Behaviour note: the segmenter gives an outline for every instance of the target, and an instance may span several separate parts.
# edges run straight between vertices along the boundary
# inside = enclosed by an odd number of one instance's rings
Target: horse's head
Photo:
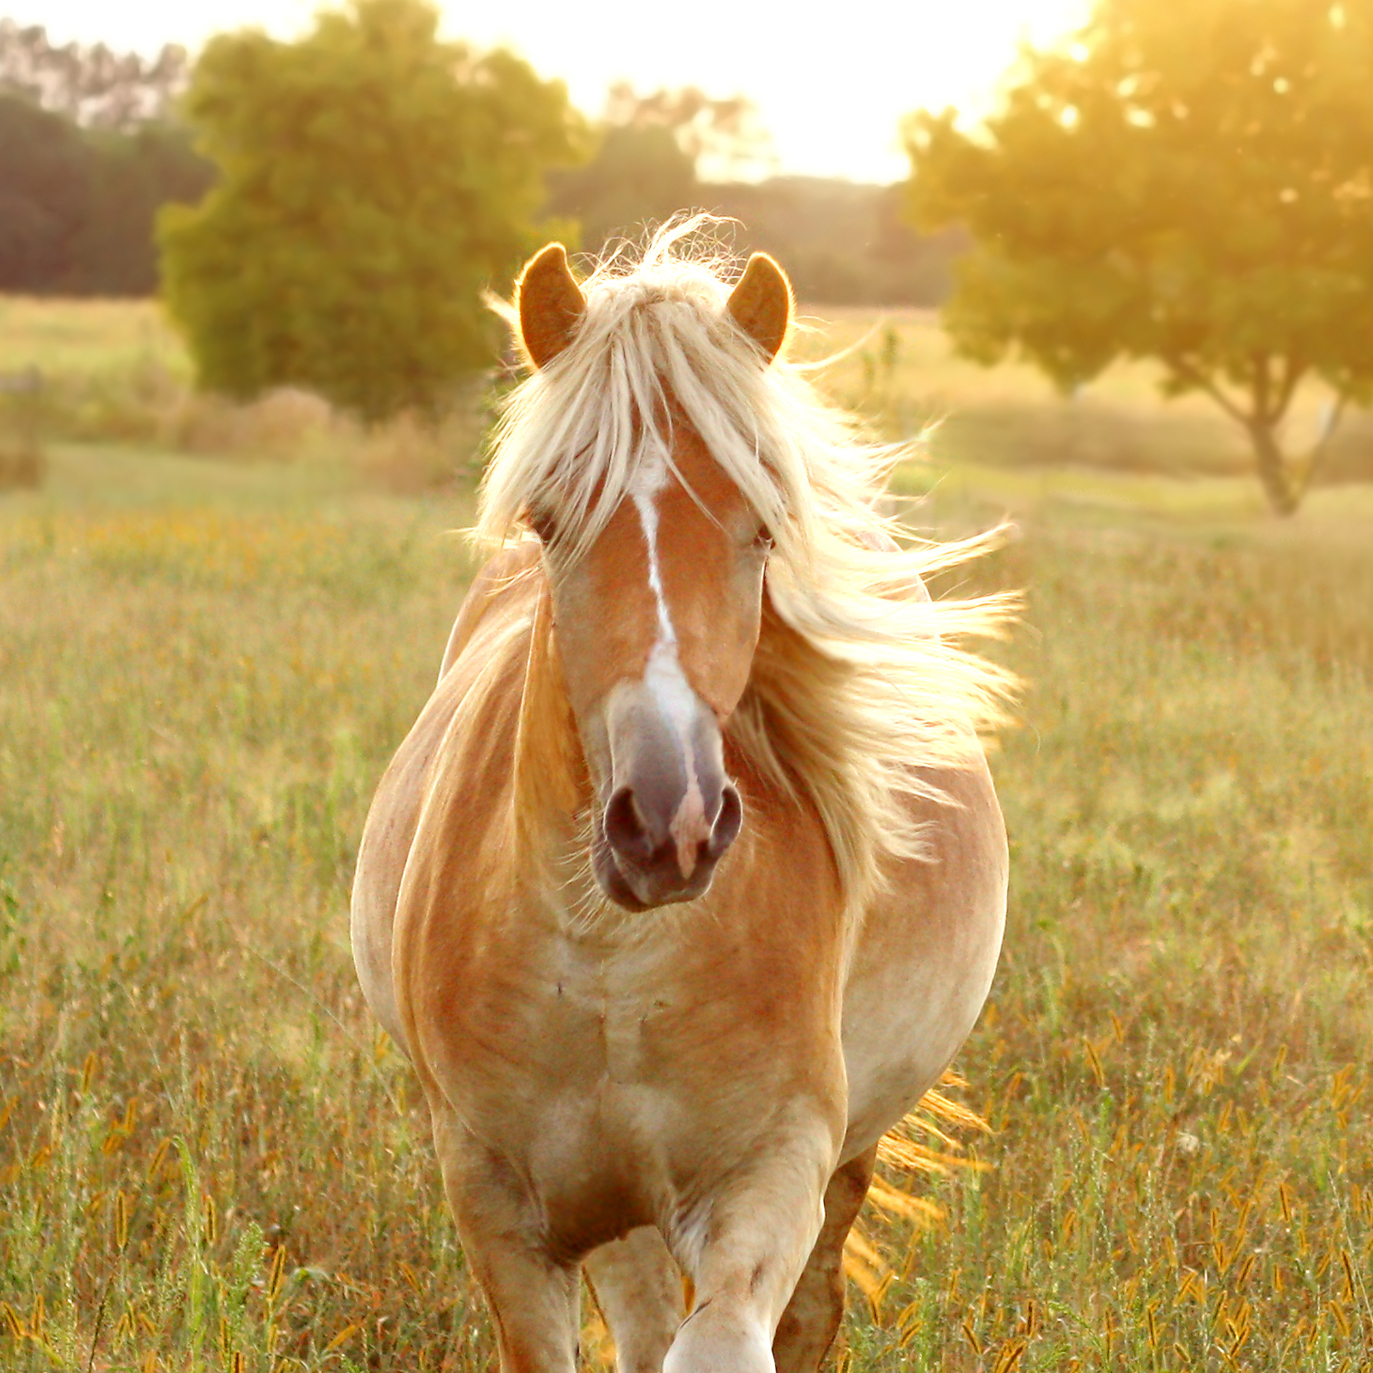
[[[771,515],[755,508],[716,460],[677,402],[675,388],[688,384],[689,368],[676,371],[669,345],[609,352],[635,375],[614,376],[615,361],[581,379],[580,386],[621,387],[625,404],[606,408],[613,432],[578,438],[587,469],[559,474],[529,495],[523,517],[543,543],[545,571],[550,581],[556,651],[593,789],[591,862],[597,884],[617,904],[635,910],[696,898],[708,888],[718,862],[741,830],[741,797],[726,771],[722,732],[744,693],[759,632]],[[559,245],[551,245],[529,262],[519,283],[518,312],[523,345],[536,367],[555,372],[586,321],[587,303]],[[786,278],[772,259],[756,254],[734,291],[720,303],[707,327],[762,371],[779,349],[790,322],[791,294]],[[625,314],[622,326],[648,339],[663,333],[652,312],[675,303],[647,298]],[[589,473],[594,485],[575,500],[566,497]],[[667,362],[644,376],[646,358]]]

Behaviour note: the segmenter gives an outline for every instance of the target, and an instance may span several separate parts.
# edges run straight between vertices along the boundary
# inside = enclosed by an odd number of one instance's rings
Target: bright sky
[[[571,0],[493,0],[471,7],[444,3],[444,33],[486,47],[500,42],[522,53],[543,76],[565,79],[574,102],[589,114],[599,114],[610,82],[626,77],[641,91],[692,84],[719,98],[741,93],[755,101],[784,171],[890,182],[909,172],[897,140],[897,121],[907,110],[955,105],[969,114],[984,110],[1020,42],[1049,43],[1084,20],[1088,0],[921,0],[786,7],[790,17],[778,20],[782,6],[762,0],[733,0],[696,6],[623,0],[578,4]],[[255,24],[283,38],[306,31],[319,0],[122,0],[0,0],[0,7],[22,23],[43,23],[54,40],[103,41],[115,48],[153,52],[166,40],[194,49],[216,31]]]

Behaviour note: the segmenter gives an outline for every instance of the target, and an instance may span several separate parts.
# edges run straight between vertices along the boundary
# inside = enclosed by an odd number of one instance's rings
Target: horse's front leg
[[[711,1203],[698,1244],[687,1238],[678,1255],[694,1282],[695,1304],[668,1351],[663,1373],[774,1373],[773,1336],[823,1224],[823,1194],[834,1162],[832,1147],[827,1137],[823,1145],[790,1149],[780,1156],[769,1148],[768,1159],[753,1166],[745,1177],[732,1181]]]
[[[615,1343],[617,1373],[661,1373],[663,1361],[684,1315],[682,1276],[656,1226],[642,1226],[631,1231],[623,1238],[601,1246],[587,1255],[583,1266],[599,1308]]]
[[[551,1255],[530,1201],[508,1163],[481,1144],[443,1108],[432,1108],[435,1141],[447,1196],[467,1262],[486,1298],[495,1324],[502,1373],[576,1373],[580,1283],[579,1266]]]
[[[842,1322],[845,1303],[844,1244],[863,1205],[873,1176],[877,1150],[874,1146],[838,1169],[830,1180],[824,1198],[824,1224],[776,1332],[772,1349],[778,1373],[814,1373],[819,1369]]]

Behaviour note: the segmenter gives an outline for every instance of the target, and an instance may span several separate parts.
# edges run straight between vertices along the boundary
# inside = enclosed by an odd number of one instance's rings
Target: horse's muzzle
[[[710,711],[693,698],[689,715],[679,709],[669,715],[649,693],[635,692],[629,701],[622,696],[610,727],[611,778],[592,844],[593,871],[606,896],[633,911],[693,899],[707,891],[719,861],[741,830],[742,807],[738,791],[724,773],[719,725]]]

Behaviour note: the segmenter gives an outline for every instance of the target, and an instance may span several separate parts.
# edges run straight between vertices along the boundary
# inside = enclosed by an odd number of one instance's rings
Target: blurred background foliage
[[[769,139],[747,97],[614,85],[596,119],[574,110],[560,81],[542,79],[517,57],[441,41],[427,0],[352,0],[290,44],[248,30],[214,38],[195,62],[174,46],[152,59],[48,40],[43,30],[0,20],[0,292],[70,297],[161,296],[189,346],[191,381],[201,391],[247,404],[281,387],[310,392],[364,425],[409,413],[439,424],[471,411],[503,344],[484,293],[506,293],[523,256],[552,236],[594,256],[688,206],[736,221],[724,232],[738,251],[769,250],[787,265],[800,299],[815,307],[940,307],[957,353],[981,364],[1026,359],[1072,398],[1050,428],[1016,413],[987,416],[987,433],[1025,427],[1025,448],[1076,461],[1099,449],[1141,454],[1137,424],[1107,424],[1080,398],[1120,361],[1148,361],[1165,395],[1200,394],[1235,424],[1274,511],[1292,513],[1313,481],[1341,478],[1368,428],[1346,414],[1373,394],[1373,0],[1313,6],[1305,0],[1207,0],[1184,11],[1149,0],[1099,0],[1087,25],[1056,48],[1023,51],[994,113],[972,128],[953,110],[912,114],[903,129],[913,174],[891,187],[777,173]],[[904,334],[861,344],[871,391],[891,390]],[[1187,420],[1168,423],[1181,447],[1209,466],[1233,444]],[[941,410],[909,396],[883,420],[905,438]],[[71,407],[58,378],[56,410]]]
[[[51,45],[42,29],[0,20],[0,292],[66,296],[147,296],[160,287],[155,215],[165,206],[160,286],[192,344],[199,380],[211,390],[247,397],[273,385],[306,385],[366,418],[439,405],[454,377],[491,362],[497,341],[480,301],[484,286],[506,291],[520,256],[553,234],[592,252],[690,205],[740,219],[739,248],[763,247],[786,260],[802,298],[821,303],[934,305],[947,291],[950,261],[965,240],[957,229],[921,239],[904,224],[897,189],[810,177],[770,176],[770,146],[747,98],[711,99],[695,88],[638,93],[628,83],[612,87],[600,118],[587,121],[568,106],[561,83],[543,82],[508,53],[477,54],[435,38],[435,13],[419,0],[365,0],[322,18],[315,33],[293,44],[248,32],[221,36],[193,63],[177,48],[151,62],[93,47]]]
[[[1248,433],[1269,503],[1281,514],[1295,509],[1343,405],[1373,395],[1373,6],[1363,3],[1317,6],[1306,0],[1201,0],[1182,9],[1147,0],[1100,0],[1091,21],[1068,50],[1026,54],[999,112],[972,134],[958,128],[953,112],[914,115],[908,124],[912,213],[927,228],[964,224],[977,245],[960,263],[946,322],[961,352],[990,364],[1018,350],[1068,391],[1092,380],[1119,357],[1156,359],[1168,394],[1206,393]],[[1281,450],[1281,426],[1306,377],[1315,375],[1333,394],[1333,408],[1314,449],[1295,463]]]
[[[187,79],[191,63],[182,49],[168,47],[151,63],[133,54],[113,54],[103,46],[51,45],[42,29],[0,18],[0,292],[77,296],[146,296],[157,290],[158,274],[153,228],[156,212],[164,203],[199,200],[215,179],[214,166],[193,149],[190,130],[173,116],[173,100]]]
[[[291,44],[249,31],[212,39],[196,67],[183,107],[221,177],[198,206],[168,208],[160,225],[166,305],[188,337],[199,380],[207,389],[245,400],[284,384],[310,389],[369,422],[412,408],[437,415],[450,397],[456,380],[490,364],[498,332],[481,299],[488,284],[505,282],[540,241],[534,220],[545,198],[544,171],[577,156],[581,125],[560,83],[541,81],[521,59],[501,49],[482,56],[436,38],[437,12],[415,0],[359,0],[348,11],[319,14],[313,33]]]

